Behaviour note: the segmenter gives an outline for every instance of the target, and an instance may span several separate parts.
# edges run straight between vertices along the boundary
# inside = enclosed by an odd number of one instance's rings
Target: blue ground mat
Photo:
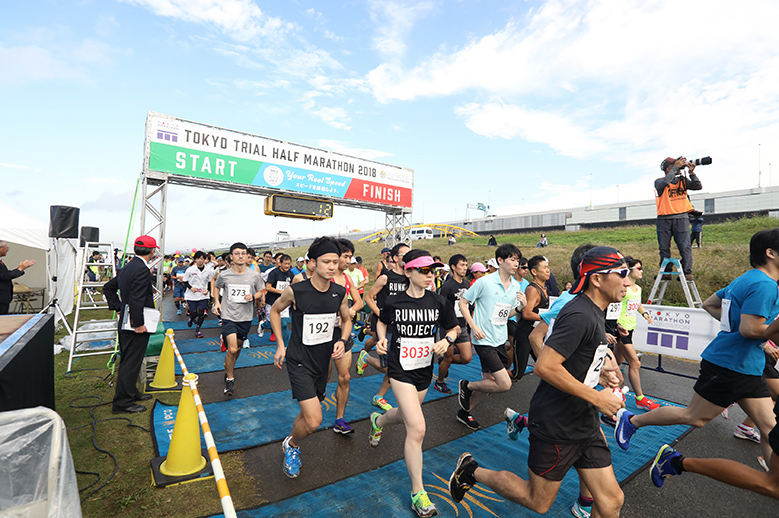
[[[528,432],[524,432],[517,441],[507,440],[505,424],[501,423],[424,452],[423,481],[431,499],[436,505],[440,516],[447,517],[461,516],[470,518],[539,515],[501,497],[483,486],[475,486],[458,505],[451,501],[448,490],[448,479],[460,454],[468,450],[482,467],[497,470],[510,470],[527,480]],[[332,484],[288,499],[251,510],[244,510],[237,513],[240,518],[293,517],[322,518],[336,516],[347,516],[351,518],[396,517],[414,516],[410,506],[410,482],[405,463],[401,460],[375,470],[357,475]],[[630,450],[624,452],[614,442],[612,429],[603,425],[603,429],[611,448],[613,467],[618,480],[624,481],[650,461],[663,444],[671,443],[688,430],[686,426],[644,427],[632,438]],[[554,504],[546,516],[559,517],[571,517],[570,509],[580,491],[577,472],[572,468],[564,479]],[[384,434],[404,433],[401,425],[384,428]],[[638,411],[633,397],[628,397],[628,409]],[[279,451],[278,477],[282,477],[281,463],[282,457]],[[305,460],[305,449],[301,455]]]
[[[163,326],[167,329],[173,329],[174,331],[181,330],[191,329],[195,329],[194,325],[190,328],[187,324],[186,319],[181,321],[164,321]],[[200,329],[206,329],[215,328],[219,327],[219,320],[215,318],[209,318],[204,321]],[[258,319],[254,318],[252,321],[252,325],[254,326],[258,325]]]
[[[221,344],[219,336],[211,338],[176,340],[176,344],[189,371],[196,373],[210,372],[223,370],[223,365],[225,358],[225,353],[221,351]],[[243,349],[235,368],[272,364],[276,348],[275,342],[270,342],[270,333],[266,332],[262,337],[253,332],[248,336],[249,348]],[[365,344],[355,339],[355,343],[352,349],[356,354]],[[183,374],[177,361],[175,367],[177,375]]]
[[[299,412],[299,407],[293,399],[290,389],[278,392],[203,404],[219,452],[243,449],[281,440],[288,435],[292,422]],[[372,404],[372,398],[379,389],[383,379],[383,375],[355,376],[350,381],[350,393],[345,416],[348,421],[366,418],[379,409]],[[168,405],[157,401],[152,412],[152,427],[157,457],[167,454],[178,405]],[[328,383],[326,391],[327,398],[322,402],[323,420],[320,429],[331,428],[335,420],[336,404],[334,397],[337,383]],[[450,365],[450,379],[481,379],[480,362],[472,361],[467,365]],[[426,402],[448,396],[430,387],[426,396]],[[397,406],[391,391],[385,397],[391,405]],[[236,393],[240,395],[240,376],[236,380]],[[271,421],[267,416],[274,416]]]

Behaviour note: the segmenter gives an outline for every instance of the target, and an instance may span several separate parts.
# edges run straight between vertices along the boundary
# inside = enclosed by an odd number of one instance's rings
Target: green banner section
[[[150,142],[149,170],[193,177],[251,185],[263,162],[226,155],[180,147],[157,142]]]

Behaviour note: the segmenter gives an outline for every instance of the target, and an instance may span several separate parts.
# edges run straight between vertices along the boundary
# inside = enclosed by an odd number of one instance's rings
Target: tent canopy
[[[50,246],[48,235],[48,225],[45,223],[23,213],[1,201],[0,202],[0,239],[11,243],[43,250],[48,250]]]

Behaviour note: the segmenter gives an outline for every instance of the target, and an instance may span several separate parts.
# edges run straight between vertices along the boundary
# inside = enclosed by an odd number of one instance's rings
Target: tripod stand
[[[74,338],[72,329],[68,323],[64,313],[59,305],[58,300],[55,295],[49,302],[39,313],[40,314],[47,313],[52,307],[61,320],[63,325],[72,339]],[[52,279],[56,284],[56,276]]]

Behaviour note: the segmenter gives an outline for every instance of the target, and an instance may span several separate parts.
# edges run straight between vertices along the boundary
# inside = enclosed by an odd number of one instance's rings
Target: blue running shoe
[[[622,449],[627,450],[629,447],[630,440],[637,430],[637,429],[630,421],[630,419],[634,414],[623,408],[618,411],[616,418],[617,423],[615,427],[614,436],[617,443]]]
[[[354,430],[344,418],[338,418],[335,422],[333,429],[335,433],[338,433],[346,435],[354,432]]]
[[[577,500],[574,504],[571,510],[572,515],[578,518],[591,518],[592,506],[582,506]]]
[[[288,436],[282,443],[282,447],[285,457],[283,464],[283,472],[290,478],[296,478],[299,474],[300,468],[302,463],[300,459],[300,449],[293,447],[289,444],[292,436]]]
[[[513,441],[518,441],[518,435],[522,432],[526,425],[525,422],[525,417],[510,408],[506,408],[504,412],[504,419],[507,424],[507,434],[509,439]]]
[[[661,447],[651,467],[650,472],[651,478],[654,485],[659,488],[663,486],[664,480],[666,478],[673,475],[678,475],[682,474],[675,469],[671,461],[673,458],[682,457],[682,455],[667,444]]]

